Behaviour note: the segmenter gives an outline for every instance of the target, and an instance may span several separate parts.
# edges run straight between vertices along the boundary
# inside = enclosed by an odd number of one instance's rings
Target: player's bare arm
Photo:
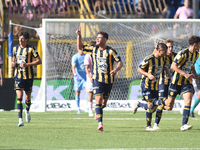
[[[192,70],[192,74],[195,76],[193,77],[195,80],[200,78],[200,77],[196,72],[195,68],[193,66]]]
[[[178,19],[179,15],[177,14],[175,14],[174,17],[174,19]]]
[[[22,67],[35,66],[41,64],[42,64],[41,58],[38,56],[35,61],[28,63],[27,63],[23,61],[22,62],[20,65],[20,67]]]
[[[13,56],[12,63],[11,62],[12,67],[15,67],[16,65],[16,58],[17,57]]]
[[[163,68],[166,72],[168,77],[171,78],[171,75],[167,67],[164,66]]]
[[[188,80],[191,81],[193,76],[192,74],[188,74],[184,72],[184,71],[178,68],[177,64],[173,62],[171,66],[171,70],[172,69],[177,72],[183,76]]]
[[[154,76],[151,74],[150,74],[142,69],[140,68],[139,67],[137,71],[141,74],[147,77],[151,80],[156,80],[155,76]]]
[[[72,65],[72,71],[74,76],[76,74],[75,67],[76,69],[76,65]]]
[[[117,67],[109,73],[112,74],[110,75],[115,76],[119,70],[123,67],[123,64],[121,60],[119,63],[118,61]]]
[[[81,27],[79,27],[79,28],[76,32],[77,36],[78,34],[77,39],[77,50],[82,50],[83,46],[81,38]]]

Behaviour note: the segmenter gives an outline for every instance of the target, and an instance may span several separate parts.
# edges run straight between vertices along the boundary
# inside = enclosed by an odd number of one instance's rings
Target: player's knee
[[[166,110],[171,111],[173,108],[174,107],[166,107]]]

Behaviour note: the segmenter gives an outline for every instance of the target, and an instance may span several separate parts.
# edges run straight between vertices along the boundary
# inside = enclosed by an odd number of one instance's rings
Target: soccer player
[[[85,51],[91,55],[93,63],[93,77],[92,75],[93,81],[93,92],[95,97],[96,105],[96,114],[98,119],[99,127],[98,125],[98,130],[103,131],[103,112],[102,107],[103,101],[107,102],[108,99],[111,91],[114,80],[114,77],[117,73],[123,66],[123,64],[121,60],[121,58],[114,49],[106,45],[106,43],[108,39],[108,35],[107,33],[102,31],[98,32],[96,40],[96,46],[91,46],[83,45],[81,39],[81,28],[80,28],[76,31],[77,37],[77,48],[82,50]],[[114,69],[114,62],[117,62],[117,65]]]
[[[166,39],[164,43],[166,44],[168,48],[167,51],[166,55],[164,56],[165,58],[165,66],[168,70],[170,74],[168,75],[164,69],[161,73],[159,84],[159,89],[158,93],[159,99],[166,98],[167,98],[168,94],[169,85],[171,81],[171,76],[172,76],[174,71],[170,68],[172,63],[174,59],[177,54],[178,53],[173,52],[173,45],[174,43],[172,39]],[[161,105],[157,107],[156,114],[155,123],[153,129],[156,130],[160,130],[160,127],[159,129],[158,125],[160,121],[162,116],[162,112],[165,107],[164,107]]]
[[[170,39],[166,39],[164,43],[166,44],[168,48],[167,51],[166,55],[164,56],[165,58],[165,67],[169,70],[170,76],[167,74],[165,70],[162,71],[160,75],[159,87],[157,88],[159,89],[158,93],[158,97],[161,98],[167,98],[168,94],[168,89],[170,81],[170,77],[172,76],[173,72],[173,71],[170,67],[174,58],[176,55],[175,51],[174,53],[173,50],[173,44],[174,44],[173,40],[169,38]],[[153,130],[160,130],[160,129],[158,125],[160,121],[162,116],[162,112],[164,108],[162,106],[158,106],[157,111],[156,109],[156,114],[155,123],[153,127]],[[133,113],[135,114],[137,110],[138,107],[143,107],[146,111],[148,107],[147,104],[141,103],[138,101],[136,101],[133,105]]]
[[[89,93],[88,99],[89,111],[89,116],[93,116],[93,110],[92,112],[93,102],[93,91],[92,76],[92,68],[93,66],[92,61],[92,57],[88,54],[86,54],[84,59],[84,63],[87,76],[85,77],[87,78],[86,85],[87,92]],[[97,45],[96,44],[96,41],[91,41],[90,45],[93,46]]]
[[[26,31],[22,32],[21,32],[18,34],[19,38],[19,45],[13,47],[13,54],[12,67],[15,67],[14,80],[15,80],[14,89],[16,90],[17,100],[17,105],[19,121],[18,127],[24,126],[22,115],[23,108],[22,103],[23,91],[25,91],[25,95],[26,103],[25,101],[26,107],[26,112],[25,110],[26,117],[26,121],[29,123],[31,121],[31,117],[29,111],[31,103],[31,96],[33,81],[34,76],[33,67],[34,66],[41,64],[42,62],[38,53],[36,49],[32,46],[28,44],[27,44],[29,40],[29,33]]]
[[[167,51],[167,47],[166,44],[162,43],[158,43],[158,44],[153,54],[150,55],[144,58],[144,60],[139,64],[138,71],[141,75],[142,73],[141,85],[143,100],[147,102],[148,107],[149,107],[153,99],[158,98],[158,87],[160,75],[163,69],[164,69],[168,72],[167,68],[164,67],[165,63],[165,61],[164,57]],[[154,131],[151,125],[152,113],[154,112],[149,112],[149,110],[147,108],[146,115],[147,126],[146,129],[148,131]]]
[[[85,55],[82,50],[78,50],[78,54],[77,52],[72,58],[72,70],[74,77],[74,82],[75,98],[77,107],[78,111],[77,109],[77,114],[80,114],[81,113],[80,104],[80,91],[84,89],[86,86],[86,73],[85,69],[84,62]],[[87,95],[85,96],[87,97]],[[87,98],[85,99],[87,100]]]
[[[192,128],[192,125],[187,124],[189,117],[191,102],[194,92],[194,88],[192,84],[192,79],[197,79],[198,77],[194,68],[194,65],[196,61],[199,56],[198,52],[200,48],[200,37],[198,36],[191,36],[189,39],[189,48],[184,49],[179,52],[178,53],[174,59],[172,64],[171,67],[174,71],[169,88],[168,98],[164,99],[154,100],[150,106],[149,109],[150,112],[153,112],[155,106],[160,105],[165,105],[167,110],[171,110],[173,109],[174,101],[176,97],[177,94],[182,94],[183,96],[185,106],[184,107],[183,114],[182,125],[180,129],[182,131],[188,130]]]
[[[195,81],[196,83],[197,89],[198,91],[197,98],[196,98],[194,103],[190,110],[190,117],[195,118],[194,114],[194,110],[199,103],[200,101],[200,78],[199,78]],[[195,64],[195,70],[198,75],[200,75],[200,58],[199,56]]]

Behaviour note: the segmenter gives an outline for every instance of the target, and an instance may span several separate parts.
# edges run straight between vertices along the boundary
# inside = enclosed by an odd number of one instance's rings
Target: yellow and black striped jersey
[[[178,53],[172,52],[172,56],[166,56],[168,55],[164,56],[165,60],[165,66],[169,71],[171,76],[172,76],[174,72],[175,71],[171,69],[171,65],[174,59],[177,54]],[[165,70],[163,68],[163,71],[161,73],[159,84],[162,84],[169,85],[169,83],[171,79],[172,78],[167,77],[169,76],[167,75]]]
[[[156,58],[154,54],[152,54],[144,58],[144,60],[139,64],[139,68],[144,70],[145,72],[149,72],[148,73],[153,75],[156,79],[157,80],[151,80],[146,76],[142,75],[141,83],[143,82],[145,84],[145,88],[152,90],[158,90],[158,87],[160,75],[163,70],[163,66],[165,65],[165,61],[164,57],[158,58]]]
[[[33,46],[29,45],[28,44],[25,48],[21,48],[20,45],[16,45],[18,46],[13,47],[13,56],[16,57],[16,65],[15,70],[14,77],[20,79],[33,79],[34,77],[33,66],[29,66],[24,68],[20,67],[20,63],[23,61],[27,63],[33,62],[35,57],[36,59],[39,56],[37,51]]]
[[[114,76],[110,75],[110,73],[113,69],[114,71],[114,66],[115,66],[114,62],[118,62],[117,63],[121,61],[121,58],[116,51],[112,48],[108,46],[103,50],[101,50],[100,51],[99,46],[94,46],[84,45],[83,47],[83,51],[84,51],[91,55],[92,59],[93,67],[93,73],[92,77],[94,80],[98,80],[98,82],[101,82],[106,84],[113,83],[114,81]]]
[[[187,74],[191,74],[193,72],[191,72],[193,68],[195,63],[199,56],[199,53],[195,51],[196,52],[191,53],[188,48],[183,50],[179,51],[175,58],[173,62],[177,64],[178,68],[182,70]],[[175,71],[173,76],[172,79],[171,83],[174,84],[180,85],[187,84],[192,84],[192,81],[187,80],[186,78],[177,72]]]

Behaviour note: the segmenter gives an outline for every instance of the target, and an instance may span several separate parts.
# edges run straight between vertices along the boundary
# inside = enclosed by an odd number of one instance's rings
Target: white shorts
[[[91,79],[87,79],[86,84],[86,88],[87,92],[93,92],[93,85],[91,81],[89,80]]]

